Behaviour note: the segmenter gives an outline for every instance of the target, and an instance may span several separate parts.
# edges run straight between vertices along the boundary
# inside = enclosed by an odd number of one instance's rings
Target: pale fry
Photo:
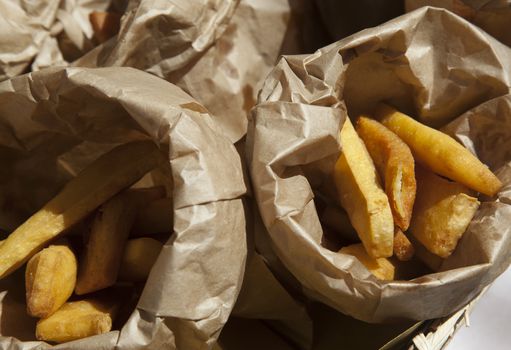
[[[502,186],[501,181],[475,156],[468,150],[451,137],[439,131],[429,127],[400,112],[386,105],[381,105],[377,110],[376,115],[384,125],[397,134],[411,149],[416,160],[420,163],[428,167],[436,173],[458,182],[474,190],[487,195],[495,195]]]
[[[0,278],[4,277],[19,267],[51,240],[76,223],[84,218],[100,205],[121,190],[134,183],[147,172],[158,165],[162,159],[158,149],[152,142],[134,142],[117,147],[99,158],[75,177],[63,188],[61,192],[11,234],[0,247]]]
[[[363,116],[357,120],[357,131],[373,160],[380,177],[384,183],[386,193],[388,197],[394,219],[394,224],[404,231],[408,229],[411,217],[416,192],[415,169],[415,162],[409,147],[394,133],[377,121]]]
[[[351,255],[356,257],[375,277],[381,280],[393,280],[395,273],[395,267],[388,259],[384,258],[373,258],[368,255],[362,244],[355,244],[348,246],[344,247],[338,252],[345,254]]]
[[[146,237],[128,240],[125,247],[120,269],[119,274],[120,281],[139,282],[146,280],[162,248],[162,243],[154,239]]]
[[[125,244],[128,237],[139,205],[136,194],[129,191],[125,191],[111,199],[100,207],[95,217],[84,253],[79,265],[78,277],[75,290],[76,294],[80,295],[96,291],[113,285],[117,280],[121,260]]]
[[[394,223],[388,199],[379,182],[375,167],[365,146],[355,131],[348,117],[340,133],[342,152],[335,166],[334,175],[336,184],[342,205],[347,212],[351,222],[370,256],[375,258],[392,256],[393,247]]]
[[[411,259],[414,255],[415,251],[414,247],[406,235],[397,227],[395,230],[393,252],[397,259],[401,261],[407,261]]]
[[[62,343],[109,332],[112,326],[112,321],[118,305],[96,300],[81,300],[83,301],[70,302],[66,303],[52,315],[47,318],[39,320],[36,327],[36,339],[41,340]]]
[[[68,245],[53,245],[41,251],[32,257],[27,264],[25,276],[26,292],[27,310],[28,314],[35,317],[44,318],[52,314],[66,302],[73,292],[76,283],[77,267],[77,263],[75,255]]]
[[[476,198],[469,196],[470,190],[463,185],[446,180],[428,170],[417,166],[417,197],[409,231],[431,252],[443,258],[448,257],[454,250],[459,240],[468,227],[480,204]]]
[[[173,216],[173,204],[171,198],[163,198],[149,203],[141,209],[136,217],[133,227],[133,231],[134,235],[142,235],[159,233],[172,232]]]

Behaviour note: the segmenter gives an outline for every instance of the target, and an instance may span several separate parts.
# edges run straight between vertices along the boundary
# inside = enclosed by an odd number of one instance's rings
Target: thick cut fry
[[[416,160],[420,163],[428,167],[436,173],[458,182],[474,190],[487,195],[495,195],[502,186],[500,180],[475,156],[468,150],[451,137],[439,131],[422,124],[410,117],[386,105],[381,105],[377,110],[376,114],[383,124],[398,135],[411,149]]]
[[[147,172],[158,165],[162,159],[158,149],[152,142],[134,142],[117,147],[99,158],[75,177],[63,188],[61,192],[11,234],[0,247],[0,278],[4,277],[19,267],[51,240],[76,223],[84,218],[100,205],[124,188],[134,183]]]
[[[479,202],[476,198],[469,196],[470,190],[463,185],[446,180],[428,170],[421,167],[417,167],[416,175],[417,177],[417,196],[413,214],[409,231],[431,252],[443,258],[448,257],[454,250],[459,240],[469,225],[479,206]]]
[[[91,336],[105,333],[111,331],[112,321],[117,308],[117,305],[91,299],[66,303],[50,317],[39,320],[36,327],[36,338],[39,340],[49,341],[59,343],[71,341]]]
[[[108,12],[102,12],[94,11],[89,14],[89,19],[94,32],[94,36],[95,36],[99,43],[103,43],[118,33],[120,26],[120,20],[121,16],[119,14]]]
[[[410,260],[413,256],[415,252],[414,247],[406,235],[397,227],[395,230],[393,252],[397,259],[401,261],[406,261]]]
[[[75,290],[76,294],[80,295],[96,291],[111,286],[116,283],[125,244],[132,226],[139,204],[137,194],[129,191],[125,191],[111,199],[99,208],[94,220],[83,257],[80,261],[78,277]]]
[[[159,200],[153,201],[141,209],[136,217],[132,232],[133,231],[134,235],[144,235],[149,234],[170,232],[172,231],[173,217],[173,206],[171,198],[164,198]]]
[[[75,287],[77,271],[77,264],[75,255],[68,245],[53,245],[43,250],[32,257],[27,264],[25,276],[27,309],[28,314],[35,317],[44,318],[48,317],[64,304],[71,295]]]
[[[119,274],[119,279],[123,281],[138,282],[146,280],[162,248],[162,243],[154,239],[146,237],[128,240],[125,247]]]
[[[351,255],[356,257],[375,277],[381,280],[394,280],[395,269],[394,265],[386,258],[373,258],[368,255],[362,244],[354,244],[349,246],[344,247],[338,252],[345,254]]]
[[[394,133],[377,121],[361,116],[357,122],[357,132],[364,142],[380,176],[384,183],[385,191],[389,199],[395,225],[405,232],[408,229],[413,208],[416,192],[415,169],[415,163],[411,152],[408,146]]]
[[[335,166],[334,176],[340,199],[341,204],[347,212],[351,222],[370,256],[375,258],[392,256],[393,246],[394,224],[388,199],[379,182],[375,167],[365,146],[356,133],[349,119],[346,120],[340,134],[342,148],[342,152]]]

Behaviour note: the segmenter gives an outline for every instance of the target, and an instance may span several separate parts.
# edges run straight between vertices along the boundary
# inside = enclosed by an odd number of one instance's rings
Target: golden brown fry
[[[347,212],[351,222],[370,256],[375,258],[392,256],[393,247],[394,225],[388,198],[379,183],[375,167],[364,144],[355,131],[349,119],[346,119],[340,134],[342,148],[342,152],[335,166],[334,174],[341,204]]]
[[[99,43],[103,43],[118,33],[120,25],[120,19],[122,17],[118,14],[110,12],[102,12],[94,11],[89,14],[89,20],[93,29],[95,36]]]
[[[125,247],[120,269],[119,274],[119,279],[123,281],[136,282],[140,282],[146,280],[162,248],[162,243],[154,239],[146,237],[128,240]]]
[[[374,276],[381,280],[394,280],[395,269],[394,265],[386,258],[373,258],[368,255],[362,244],[354,244],[349,246],[344,247],[338,252],[345,254],[351,255],[356,257]]]
[[[426,247],[431,252],[443,258],[448,257],[454,250],[459,240],[469,225],[479,206],[478,200],[468,195],[471,191],[463,185],[446,180],[428,170],[421,167],[417,167],[416,175],[418,191],[413,214],[409,231],[414,235],[416,239]]]
[[[129,191],[125,191],[111,199],[99,208],[93,223],[86,248],[79,265],[78,277],[75,290],[76,294],[80,295],[96,291],[113,285],[117,280],[121,260],[125,244],[132,226],[136,212],[139,206],[139,202],[136,194]]]
[[[118,305],[113,304],[109,304],[105,302],[92,299],[66,303],[52,315],[47,318],[39,320],[36,327],[36,339],[41,340],[62,343],[108,332],[111,331],[112,321]]]
[[[144,235],[149,234],[171,232],[173,223],[173,204],[171,198],[163,198],[149,203],[141,209],[136,217],[132,230],[135,235]]]
[[[135,182],[147,172],[161,163],[162,159],[158,149],[152,142],[145,141],[130,143],[117,147],[99,158],[68,183],[61,192],[11,234],[0,247],[0,278],[4,277],[19,267],[51,240],[76,223],[83,219],[95,209],[119,191]]]
[[[380,176],[384,183],[386,193],[389,199],[395,225],[404,231],[408,229],[409,225],[416,193],[415,169],[415,163],[411,152],[409,148],[397,135],[375,120],[362,116],[358,120],[356,129],[359,135],[364,142]]]
[[[441,175],[465,185],[474,190],[489,195],[493,195],[497,193],[502,186],[500,180],[475,156],[468,150],[451,137],[439,131],[422,124],[410,117],[386,105],[381,105],[377,110],[376,114],[383,124],[398,135],[411,149],[416,160]]]
[[[395,231],[393,252],[397,259],[401,261],[406,261],[410,260],[413,256],[415,251],[414,247],[408,238],[400,229],[396,227]]]
[[[351,241],[358,241],[358,236],[350,221],[348,216],[346,212],[340,208],[335,206],[327,206],[323,212],[321,216],[321,221],[328,227],[333,230],[338,234],[347,239]]]
[[[66,302],[73,292],[76,283],[77,267],[76,257],[68,245],[53,245],[41,251],[32,257],[27,264],[25,276],[26,292],[27,310],[28,314],[35,317],[44,318],[52,314]]]

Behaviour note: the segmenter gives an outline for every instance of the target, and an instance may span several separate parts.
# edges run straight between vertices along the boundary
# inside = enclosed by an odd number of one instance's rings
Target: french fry
[[[35,317],[44,318],[48,317],[64,304],[71,295],[75,287],[77,271],[77,263],[75,255],[68,245],[53,245],[41,251],[32,257],[27,264],[25,276],[26,292],[27,310],[28,314]]]
[[[431,252],[443,258],[448,257],[454,250],[459,240],[468,227],[480,204],[477,199],[469,195],[471,191],[464,186],[460,184],[446,180],[428,170],[421,167],[417,167],[416,175],[417,179],[417,196],[409,232]]]
[[[376,110],[376,115],[384,125],[397,134],[411,149],[416,160],[420,163],[428,167],[436,173],[458,182],[476,191],[492,196],[496,194],[502,186],[501,182],[477,157],[451,137],[439,131],[429,127],[400,112],[386,105],[382,105]]]
[[[103,43],[118,33],[120,26],[120,20],[121,16],[118,14],[110,12],[104,12],[94,11],[89,14],[89,20],[93,29],[95,36],[99,43]]]
[[[353,226],[357,232],[369,255],[374,258],[392,256],[393,248],[394,224],[388,199],[379,182],[377,173],[372,160],[364,144],[355,131],[348,117],[342,128],[340,135],[342,147],[342,152],[335,166],[334,175],[336,184],[342,205],[347,212]]]
[[[19,267],[51,240],[76,223],[84,218],[100,205],[121,190],[132,184],[161,162],[162,158],[157,147],[152,142],[145,141],[130,143],[117,147],[99,158],[75,177],[50,201],[40,210],[33,215],[9,236],[0,247],[0,278],[4,277]]]
[[[134,192],[126,191],[117,195],[100,207],[94,219],[88,241],[82,258],[80,261],[77,281],[75,291],[77,295],[81,295],[92,292],[112,286],[116,282],[123,253],[124,247],[133,223],[135,215],[139,206],[139,199]]]
[[[132,231],[136,235],[145,235],[157,233],[171,232],[173,228],[172,226],[173,222],[173,206],[171,198],[164,198],[150,202],[140,210],[135,220]]]
[[[92,299],[65,303],[62,307],[49,317],[39,320],[36,327],[36,339],[41,340],[62,343],[108,332],[111,330],[113,317],[119,305]]]
[[[394,254],[398,260],[403,261],[407,261],[411,259],[414,255],[415,251],[414,247],[406,235],[397,227],[395,230],[393,250]]]
[[[356,130],[363,141],[373,161],[380,176],[384,183],[386,193],[389,199],[395,225],[405,232],[408,229],[412,213],[416,192],[415,169],[415,163],[411,152],[409,148],[397,135],[375,120],[362,116],[358,119]]]
[[[120,281],[138,282],[146,280],[162,248],[162,243],[154,239],[146,237],[128,240],[125,247],[119,274]]]
[[[344,247],[338,252],[345,254],[351,255],[356,257],[375,277],[381,280],[394,280],[395,269],[394,265],[386,258],[373,258],[368,255],[363,245],[361,244],[354,244],[349,246]]]

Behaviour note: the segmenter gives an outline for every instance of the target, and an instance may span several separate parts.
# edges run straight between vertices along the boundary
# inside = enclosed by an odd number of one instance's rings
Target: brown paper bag
[[[25,0],[5,0],[0,3],[0,81],[7,79],[31,70],[37,70],[52,66],[64,66],[81,56],[98,44],[93,40],[94,33],[89,18],[89,14],[94,11],[124,11],[126,0],[67,0],[55,1],[37,0],[33,1]]]
[[[160,0],[131,1],[122,20],[120,33],[117,37],[98,47],[74,63],[75,66],[131,66],[156,75],[181,87],[205,106],[214,116],[217,123],[233,142],[241,139],[246,134],[247,112],[254,105],[257,93],[266,75],[275,64],[280,52],[295,53],[299,47],[298,14],[302,7],[302,0],[215,0],[201,1],[177,0],[170,7],[168,1]],[[244,280],[244,288],[235,314],[241,317],[271,320],[279,330],[284,330],[291,335],[294,341],[304,348],[311,341],[312,325],[302,306],[279,284],[254,250],[247,266],[248,270]],[[252,218],[252,210],[248,208],[253,199],[247,199],[247,213]],[[236,143],[242,151],[244,140]],[[250,226],[248,236],[252,237]]]
[[[248,255],[244,279],[241,290],[231,315],[240,318],[245,318],[262,321],[274,331],[290,342],[301,349],[310,349],[312,343],[313,325],[304,302],[297,299],[290,291],[294,289],[283,285],[277,280],[273,272],[269,269],[267,260],[254,247],[259,236],[267,234],[253,199],[247,199],[245,202],[247,210],[252,213],[247,213],[247,229]],[[223,338],[231,338],[228,331],[228,335]]]
[[[245,214],[241,197],[245,192],[240,159],[232,143],[222,133],[204,107],[177,87],[149,74],[129,68],[86,69],[82,68],[54,68],[20,76],[0,83],[0,151],[2,164],[0,192],[1,231],[9,231],[46,202],[78,171],[113,146],[135,140],[151,139],[168,155],[173,181],[173,233],[164,246],[152,270],[135,310],[121,328],[103,335],[57,346],[63,349],[207,349],[212,347],[230,313],[241,287],[247,251]],[[24,305],[23,268],[21,272],[1,281],[0,348],[30,349],[41,343],[25,342],[34,339],[34,322],[25,322]]]
[[[171,2],[163,0],[131,1],[123,18],[119,35],[74,63],[75,66],[91,67],[128,66],[140,69],[156,75],[177,85],[204,105],[212,114],[232,141],[237,141],[246,134],[247,113],[254,104],[262,82],[276,62],[280,53],[298,53],[300,40],[296,13],[300,11],[303,0],[210,0],[206,1],[192,0],[179,0]]]
[[[260,94],[259,103],[253,111],[247,139],[247,152],[254,190],[263,221],[269,232],[268,244],[282,263],[300,283],[306,294],[346,314],[367,322],[380,322],[402,319],[421,320],[445,316],[465,305],[510,264],[511,239],[508,233],[511,222],[510,192],[511,178],[511,152],[507,141],[511,135],[511,120],[507,103],[491,99],[509,94],[511,50],[459,17],[447,11],[431,8],[423,8],[371,29],[365,30],[309,55],[284,57],[267,79]],[[469,110],[487,101],[487,113],[470,121],[463,117],[446,128],[491,168],[504,183],[504,187],[495,198],[482,198],[480,208],[453,255],[445,261],[441,272],[426,275],[405,281],[382,282],[373,277],[356,259],[339,254],[320,245],[323,233],[315,205],[313,193],[331,174],[340,150],[338,137],[340,126],[347,115],[354,118],[363,112],[369,112],[380,101],[387,102],[435,127],[442,126]]]
[[[505,44],[511,47],[511,32],[509,28],[511,21],[511,5],[508,1],[498,0],[416,0],[405,0],[405,7],[407,12],[412,11],[423,6],[433,6],[447,9],[464,18],[470,21],[484,30]]]

